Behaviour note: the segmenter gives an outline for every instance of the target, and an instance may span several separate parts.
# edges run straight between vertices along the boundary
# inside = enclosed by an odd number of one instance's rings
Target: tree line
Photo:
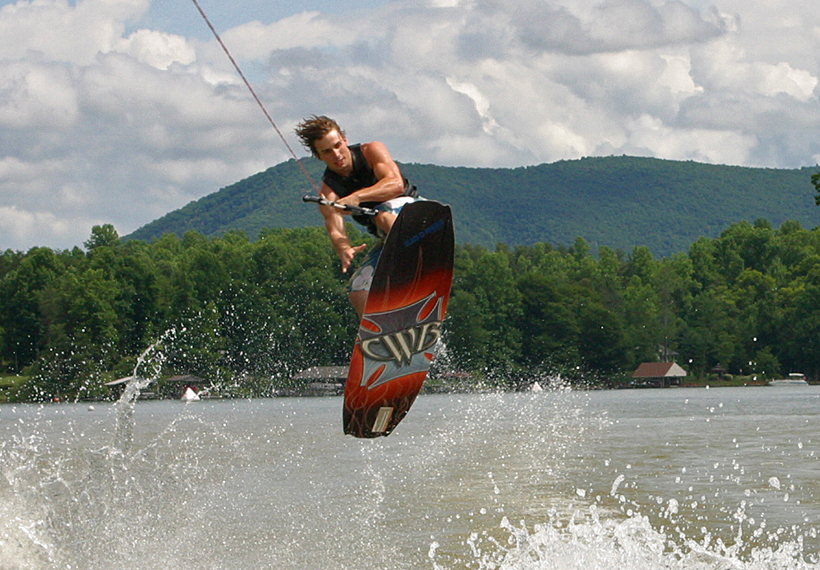
[[[0,257],[0,370],[30,377],[18,396],[28,401],[105,396],[104,381],[129,375],[145,361],[148,347],[163,374],[194,374],[213,381],[226,396],[268,395],[288,387],[295,373],[311,365],[346,365],[358,323],[346,299],[345,280],[323,228],[267,229],[254,241],[238,231],[210,239],[192,231],[179,238],[171,233],[152,243],[121,239],[112,225],[96,226],[83,249],[59,250],[37,247],[25,252],[6,250]],[[540,243],[524,247],[457,245],[454,283],[437,371],[466,373],[489,384],[511,389],[530,381],[534,372],[560,375],[573,381],[607,386],[626,382],[637,365],[672,353],[691,376],[705,376],[718,367],[732,374],[776,377],[795,370],[820,377],[820,227],[810,231],[793,221],[774,229],[766,220],[732,224],[717,238],[699,238],[686,252],[658,260],[643,245],[627,252],[601,246],[596,255],[582,237],[566,247]],[[370,238],[349,227],[353,238],[366,242]]]

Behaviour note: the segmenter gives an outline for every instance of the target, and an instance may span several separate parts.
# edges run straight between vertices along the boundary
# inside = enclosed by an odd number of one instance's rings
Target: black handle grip
[[[302,199],[305,202],[313,202],[322,205],[336,208],[358,214],[374,216],[378,213],[375,209],[340,204],[336,202],[328,200],[320,196],[305,195]]]

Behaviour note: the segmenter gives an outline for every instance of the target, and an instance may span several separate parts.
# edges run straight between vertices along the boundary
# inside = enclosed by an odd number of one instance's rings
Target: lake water
[[[306,398],[194,402],[138,401],[126,442],[120,412],[112,403],[0,406],[0,569],[419,569],[748,569],[817,568],[820,549],[820,386],[582,392],[557,389],[540,393],[421,396],[405,420],[388,439],[358,440],[341,434],[341,398]]]

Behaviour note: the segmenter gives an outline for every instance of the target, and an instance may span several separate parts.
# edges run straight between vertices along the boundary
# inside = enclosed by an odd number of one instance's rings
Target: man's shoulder
[[[373,141],[361,144],[361,150],[364,156],[370,164],[374,164],[375,162],[392,161],[390,154],[386,146],[381,141]]]
[[[386,150],[386,146],[382,142],[378,141],[372,141],[363,143],[358,143],[355,145],[350,145],[351,149],[354,146],[358,146],[362,148],[362,150],[368,151],[371,150]]]

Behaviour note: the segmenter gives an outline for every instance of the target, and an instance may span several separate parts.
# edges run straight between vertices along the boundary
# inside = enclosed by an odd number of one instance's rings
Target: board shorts
[[[371,286],[377,263],[383,248],[385,236],[380,239],[367,254],[366,258],[362,264],[353,274],[348,283],[347,289],[349,293],[360,291],[369,291]],[[379,212],[390,212],[397,215],[406,204],[423,199],[419,197],[414,197],[402,196],[382,203],[373,209]]]

